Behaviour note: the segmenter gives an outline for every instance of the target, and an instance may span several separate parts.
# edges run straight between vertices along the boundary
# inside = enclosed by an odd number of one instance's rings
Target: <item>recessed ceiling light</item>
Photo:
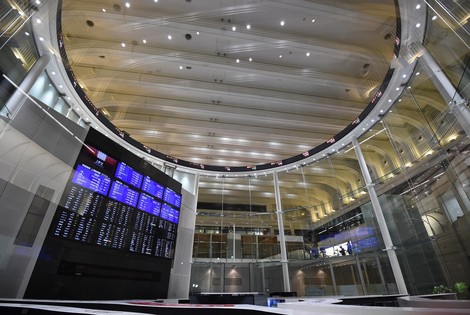
[[[36,23],[41,24],[42,23],[41,19],[37,18],[36,21]]]
[[[183,66],[179,66],[179,69],[182,70],[183,70]]]
[[[416,76],[420,75],[420,72],[416,72]]]
[[[416,24],[416,28],[418,28],[422,25],[419,23],[418,23]]]
[[[30,33],[28,32],[23,33],[27,36],[30,36]]]
[[[158,3],[159,0],[154,0],[154,3]]]
[[[279,58],[282,58],[282,55],[279,55]]]
[[[405,78],[408,76],[405,74],[403,74],[402,77]]]
[[[56,75],[56,72],[54,71],[51,72],[52,75]]]
[[[314,23],[315,21],[315,19],[312,19],[311,22]]]
[[[130,8],[130,3],[128,2],[126,2],[125,5],[127,8]]]
[[[236,31],[236,26],[232,26],[232,31]]]
[[[71,97],[67,97],[67,100],[71,100]]]
[[[241,61],[238,59],[236,59],[236,62],[239,63]]]
[[[248,62],[252,62],[252,58],[247,59],[250,61]]]
[[[416,6],[416,9],[420,9],[421,7],[420,3],[419,5],[418,3]]]
[[[307,52],[306,55],[307,57],[310,56],[310,52]]]
[[[389,103],[392,102],[392,99],[389,99],[388,101]]]
[[[285,25],[285,21],[282,20],[280,23],[281,26],[284,26]]]
[[[397,92],[400,88],[398,87],[396,88]]]
[[[106,12],[106,9],[104,8],[102,8],[102,12]]]
[[[39,40],[42,41],[44,41],[44,38],[41,36],[39,36]]]
[[[85,118],[88,122],[89,118],[88,117]]]
[[[201,32],[197,31],[196,34],[199,35],[200,33]]]
[[[173,36],[169,35],[167,36],[168,40],[171,40],[173,38],[171,37]]]
[[[121,43],[122,48],[123,47],[126,47],[126,44],[125,43]]]
[[[59,88],[62,89],[63,87],[63,85],[59,85]]]
[[[437,19],[437,16],[435,14],[432,18],[433,21]]]
[[[251,25],[249,24],[247,24],[246,27],[246,29],[249,29],[247,30],[251,29]]]
[[[143,39],[142,41],[145,45],[147,43],[146,39]]]
[[[78,111],[80,111],[80,108],[78,107],[75,109]]]
[[[40,6],[41,2],[40,0],[36,0],[35,2],[38,6],[39,4]]]

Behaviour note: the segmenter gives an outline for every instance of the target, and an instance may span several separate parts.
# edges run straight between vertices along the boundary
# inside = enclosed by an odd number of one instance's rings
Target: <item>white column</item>
[[[421,64],[434,84],[437,88],[444,99],[449,105],[449,106],[457,120],[468,136],[470,136],[470,112],[466,105],[467,101],[459,93],[453,84],[428,50],[423,46],[419,44],[413,43],[414,49],[419,49],[419,60]]]
[[[288,266],[287,253],[286,247],[284,227],[282,215],[282,209],[280,193],[278,177],[277,171],[273,173],[276,205],[276,211],[278,223],[279,236],[281,255],[281,264],[283,273],[284,291],[286,292],[290,292],[290,282]]]
[[[39,58],[31,68],[19,86],[19,90],[17,89],[7,101],[4,108],[2,109],[2,113],[8,116],[12,119],[14,119],[24,102],[25,98],[24,93],[29,93],[31,89],[36,82],[39,77],[43,72],[46,68],[51,58],[49,54],[44,54]]]
[[[399,294],[408,294],[404,279],[392,241],[381,207],[370,175],[363,155],[358,142],[354,136],[352,141],[361,171],[364,178],[371,202],[379,227],[385,245],[385,249],[387,252],[396,283],[398,288]]]

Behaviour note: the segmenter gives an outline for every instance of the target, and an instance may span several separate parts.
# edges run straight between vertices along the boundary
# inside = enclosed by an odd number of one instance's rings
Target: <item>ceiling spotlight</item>
[[[30,33],[28,32],[23,33],[27,36],[30,36]]]
[[[247,24],[246,27],[246,29],[249,29],[247,30],[251,29],[251,25],[249,24]]]
[[[282,58],[282,55],[279,55],[279,58]]]
[[[315,19],[312,19],[311,22],[314,23],[315,21]]]
[[[158,3],[159,0],[154,0],[154,3]]]
[[[51,72],[52,75],[56,75],[56,72],[54,71]]]
[[[248,62],[252,62],[252,58],[247,59],[250,61]]]
[[[416,28],[418,28],[422,25],[419,23],[418,23],[416,24]]]
[[[196,34],[199,35],[200,33],[201,32],[197,31]]]
[[[130,8],[130,3],[128,2],[126,2],[125,5],[127,8]]]
[[[57,86],[61,89],[64,87],[61,85]]]
[[[236,27],[234,26],[232,26],[232,31],[236,31]]]
[[[238,59],[236,59],[236,63],[239,63],[241,61]]]
[[[172,40],[172,36],[170,35],[167,36],[168,40]]]
[[[310,52],[307,52],[306,55],[307,57],[310,56]]]
[[[403,74],[402,77],[405,78],[408,76],[405,74]]]
[[[37,18],[36,21],[36,23],[41,24],[42,23],[41,19]]]
[[[416,72],[415,76],[416,74],[416,76],[420,75],[420,72]]]
[[[285,21],[282,20],[280,23],[281,26],[284,26],[285,25]]]
[[[35,2],[38,6],[39,4],[40,6],[41,2],[40,0],[36,0]]]
[[[420,9],[421,7],[420,3],[419,5],[418,3],[416,6],[416,9]]]
[[[44,41],[44,38],[41,36],[39,36],[39,40],[42,41]]]
[[[437,19],[437,16],[435,14],[432,18],[433,21]]]
[[[104,8],[102,8],[102,12],[106,12],[106,9]]]
[[[126,47],[126,44],[125,43],[121,43],[121,47],[124,47],[122,48]]]
[[[182,70],[183,70],[183,66],[179,66],[179,69]]]
[[[146,39],[144,39],[142,40],[143,44],[146,44],[147,43]]]

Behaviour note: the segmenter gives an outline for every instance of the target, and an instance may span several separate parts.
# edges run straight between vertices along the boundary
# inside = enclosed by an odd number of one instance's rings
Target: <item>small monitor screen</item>
[[[137,188],[141,188],[143,176],[124,163],[122,162],[118,162],[116,170],[115,177]]]
[[[139,201],[137,205],[137,208],[148,213],[152,214],[159,217],[160,213],[161,203],[150,196],[144,193],[141,193]]]
[[[171,189],[167,187],[165,190],[163,200],[168,203],[174,206],[179,209],[181,206],[181,196],[182,195],[178,194]]]
[[[109,177],[103,174],[99,171],[92,168],[86,165],[81,164],[77,166],[77,168],[71,181],[81,186],[103,195],[107,195],[111,181]]]
[[[146,192],[151,195],[160,199],[163,199],[164,186],[159,184],[151,179],[147,176],[145,176],[143,180],[142,190]]]
[[[179,211],[166,204],[163,204],[161,210],[160,216],[161,218],[176,224],[178,224],[179,216]]]

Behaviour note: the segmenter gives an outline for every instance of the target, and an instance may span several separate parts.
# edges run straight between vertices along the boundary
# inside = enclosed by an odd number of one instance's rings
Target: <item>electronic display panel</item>
[[[160,199],[163,199],[163,195],[165,188],[164,186],[154,181],[147,176],[145,176],[143,180],[142,189],[144,191],[151,195]]]
[[[161,210],[160,216],[161,218],[176,224],[178,224],[179,218],[179,211],[166,204],[163,204]]]
[[[143,175],[137,172],[123,162],[118,162],[115,177],[137,188],[140,188],[142,184]]]
[[[166,187],[164,192],[163,201],[164,201],[174,206],[179,209],[181,206],[181,194],[179,194],[173,191],[171,188],[167,187]]]
[[[169,259],[173,259],[175,248],[179,215],[179,211],[162,202],[166,194],[167,203],[179,208],[181,203],[181,194],[174,189],[181,188],[180,184],[152,166],[142,163],[137,157],[133,156],[134,160],[120,152],[108,153],[105,148],[98,147],[97,143],[86,144],[82,149],[76,162],[72,173],[63,194],[49,232],[52,237],[125,252]]]

